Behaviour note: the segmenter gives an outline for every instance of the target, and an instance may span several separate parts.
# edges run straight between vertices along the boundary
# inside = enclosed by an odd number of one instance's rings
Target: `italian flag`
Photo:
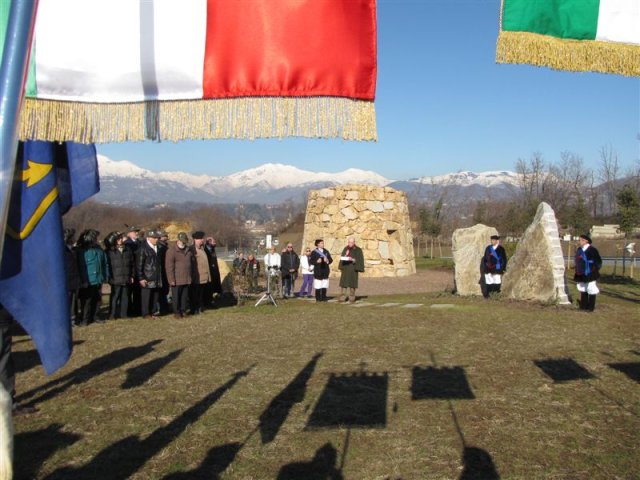
[[[501,29],[498,40],[496,60],[500,63],[524,63],[566,70],[614,73],[631,76],[640,76],[640,0],[503,0],[501,14]]]
[[[350,140],[374,140],[376,136],[374,106],[377,70],[375,0],[39,0],[21,138],[64,141],[69,140],[95,143],[149,138],[175,140],[190,138],[257,138],[291,136],[314,137],[338,137]],[[0,0],[0,43],[3,39],[10,0]]]

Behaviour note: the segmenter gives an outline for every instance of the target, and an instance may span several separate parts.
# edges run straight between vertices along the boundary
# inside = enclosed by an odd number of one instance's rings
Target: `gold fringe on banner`
[[[375,109],[373,102],[334,97],[245,97],[230,99],[144,102],[138,103],[106,104],[69,102],[27,98],[23,109],[20,134],[22,140],[33,139],[51,141],[73,141],[81,143],[98,143],[151,140],[166,140],[175,142],[188,139],[249,139],[294,137],[317,138],[338,138],[356,141],[377,141]]]
[[[529,64],[539,66],[544,66],[559,70],[584,71],[619,74],[627,76],[640,76],[640,45],[589,40],[576,40],[564,39],[527,32],[501,31],[498,38],[496,54],[496,62],[501,63]]]

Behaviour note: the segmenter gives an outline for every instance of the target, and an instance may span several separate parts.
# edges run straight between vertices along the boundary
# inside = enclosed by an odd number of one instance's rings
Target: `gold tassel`
[[[503,63],[529,64],[539,66],[544,66],[559,70],[580,71],[589,71],[618,74],[629,76],[640,76],[640,45],[590,40],[579,40],[563,39],[527,32],[501,31],[498,38],[496,53],[496,62]]]
[[[297,137],[314,138],[338,138],[356,141],[377,141],[375,110],[373,102],[334,97],[245,97],[230,99],[170,101],[110,104],[67,102],[50,100],[26,99],[21,119],[20,140],[33,139],[51,141],[73,141],[81,143],[99,143],[151,140],[166,140],[174,142],[189,139],[247,139]]]

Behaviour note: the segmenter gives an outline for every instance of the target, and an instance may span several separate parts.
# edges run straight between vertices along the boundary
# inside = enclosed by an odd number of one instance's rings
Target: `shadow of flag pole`
[[[0,261],[2,256],[12,182],[16,160],[18,123],[23,102],[37,8],[39,0],[10,1],[0,0],[0,45],[3,45],[2,52],[2,61],[0,69]]]

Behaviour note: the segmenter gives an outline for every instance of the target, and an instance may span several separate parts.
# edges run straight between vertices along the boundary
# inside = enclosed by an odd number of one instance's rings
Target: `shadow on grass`
[[[133,347],[125,347],[114,351],[92,360],[87,364],[69,373],[36,388],[22,394],[17,397],[17,402],[23,402],[44,390],[51,389],[37,398],[31,401],[26,405],[30,405],[48,400],[63,392],[72,386],[84,383],[100,375],[112,370],[116,370],[124,365],[153,351],[154,346],[160,343],[163,340],[154,340],[142,345]]]
[[[328,428],[386,428],[387,391],[388,387],[388,373],[378,373],[356,372],[352,373],[338,374],[332,373],[311,415],[305,428],[310,430]]]
[[[58,451],[63,449],[73,444],[83,437],[79,435],[62,431],[63,425],[59,424],[52,424],[45,428],[38,430],[16,434],[14,440],[14,466],[16,479],[29,479],[36,478],[37,474],[44,462]]]
[[[177,358],[185,349],[178,349],[164,356],[144,363],[135,367],[129,368],[126,372],[127,376],[121,387],[123,389],[128,389],[140,386],[147,382],[163,368]]]
[[[467,380],[464,368],[460,366],[448,367],[422,367],[416,366],[412,368],[412,379],[411,392],[412,400],[439,399],[476,399]]]
[[[463,453],[462,461],[463,463],[463,469],[459,478],[459,480],[499,480],[500,478],[491,456],[486,450],[475,447],[465,447]]]
[[[571,358],[564,358],[560,359],[554,359],[534,360],[533,363],[545,373],[550,378],[556,383],[561,383],[578,380],[586,380],[596,378],[595,376],[584,367]]]
[[[218,480],[223,472],[234,460],[238,452],[242,448],[243,444],[235,442],[215,447],[209,450],[206,457],[198,468],[185,472],[181,472],[175,473],[165,476],[163,480],[189,480],[193,479],[212,480]]]
[[[284,465],[280,470],[276,480],[341,480],[344,478],[340,470],[336,465],[338,456],[337,451],[331,443],[326,443],[316,451],[314,457],[308,462],[295,462]]]
[[[80,467],[61,467],[46,478],[50,479],[79,480],[91,479],[96,480],[108,480],[116,478],[121,479],[129,478],[139,470],[149,460],[160,452],[185,431],[187,427],[200,419],[208,410],[212,406],[243,377],[249,374],[254,365],[245,370],[234,373],[230,380],[203,398],[164,427],[158,428],[142,441],[136,436],[130,436],[122,439],[107,447],[100,452],[88,463]]]
[[[290,411],[294,404],[299,403],[303,401],[306,393],[307,384],[313,373],[316,367],[318,360],[322,357],[323,353],[317,353],[286,387],[272,400],[260,417],[259,429],[261,435],[262,445],[271,442],[275,437],[288,416]]]
[[[41,364],[40,358],[38,352],[34,349],[35,350],[16,351],[12,351],[10,356],[14,359],[15,372],[19,373],[27,371]],[[85,342],[82,340],[73,341],[73,345],[76,346]]]
[[[640,383],[640,362],[623,362],[621,363],[612,363],[608,364],[609,367],[625,374],[629,378],[635,382]]]

